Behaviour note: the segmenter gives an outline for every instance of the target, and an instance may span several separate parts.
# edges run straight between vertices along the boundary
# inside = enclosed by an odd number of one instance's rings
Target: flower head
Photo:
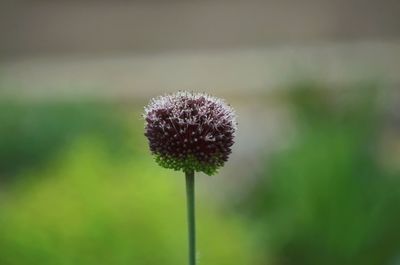
[[[173,94],[162,96],[151,100],[149,104],[145,109],[144,117],[146,122],[145,131],[145,135],[148,139],[151,152],[156,156],[156,160],[162,167],[186,171],[190,170],[201,171],[209,175],[214,174],[218,168],[224,165],[230,155],[236,129],[236,119],[233,109],[222,100],[202,93],[184,92],[178,92]]]

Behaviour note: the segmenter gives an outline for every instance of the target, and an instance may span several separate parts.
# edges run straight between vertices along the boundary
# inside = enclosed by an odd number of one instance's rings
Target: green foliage
[[[276,264],[311,265],[309,264],[342,265],[372,265],[391,264],[395,259],[400,247],[400,231],[398,227],[400,220],[399,206],[400,202],[400,175],[393,176],[380,165],[377,150],[379,139],[379,121],[380,113],[371,99],[376,90],[369,90],[364,87],[345,93],[321,92],[318,88],[303,86],[292,94],[291,103],[298,116],[298,135],[292,146],[271,157],[261,181],[250,195],[245,205],[250,208],[251,220],[257,228],[261,243],[267,251],[266,259]]]
[[[0,102],[0,179],[11,178],[24,171],[45,166],[47,162],[51,160],[78,137],[88,134],[103,138],[107,145],[108,150],[116,154],[131,151],[124,148],[129,132],[126,127],[117,116],[120,113],[114,110],[115,106],[103,104],[83,103],[78,103],[36,104],[32,103],[28,104]]]
[[[16,186],[3,199],[0,210],[0,264],[14,265],[29,264],[51,265],[58,264],[72,265],[165,264],[177,265],[186,263],[186,248],[187,232],[185,207],[184,176],[156,166],[149,156],[134,156],[128,161],[121,162],[110,159],[111,154],[99,142],[95,142],[92,137],[70,147],[57,163],[53,163],[39,180],[27,182]],[[251,264],[249,241],[241,227],[236,221],[218,214],[209,204],[206,208],[200,202],[198,215],[199,257],[202,264],[230,265]]]

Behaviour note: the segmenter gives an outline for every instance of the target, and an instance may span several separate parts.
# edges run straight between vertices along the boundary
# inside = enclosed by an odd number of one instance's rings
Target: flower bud
[[[184,92],[178,92],[173,94],[162,96],[151,100],[149,104],[145,109],[144,117],[146,122],[145,129],[145,135],[148,139],[150,150],[155,155],[157,163],[164,167],[186,171],[201,171],[209,175],[214,174],[218,168],[222,167],[229,157],[233,143],[237,124],[235,114],[232,108],[222,100],[202,93]]]

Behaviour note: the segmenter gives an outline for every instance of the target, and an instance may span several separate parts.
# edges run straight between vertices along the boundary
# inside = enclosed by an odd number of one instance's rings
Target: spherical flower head
[[[146,122],[145,129],[145,135],[148,139],[151,152],[155,155],[157,163],[163,167],[186,171],[201,171],[209,175],[214,174],[218,168],[222,167],[229,157],[233,143],[237,124],[235,114],[232,108],[222,100],[203,93],[185,92],[180,92],[159,97],[151,100],[149,104],[145,109],[144,117]]]

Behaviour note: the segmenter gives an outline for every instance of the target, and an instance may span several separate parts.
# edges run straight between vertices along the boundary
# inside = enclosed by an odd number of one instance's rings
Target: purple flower
[[[201,171],[209,175],[214,174],[219,167],[223,166],[230,154],[234,139],[237,124],[233,109],[222,100],[202,93],[184,92],[178,92],[173,94],[162,96],[151,100],[149,104],[145,109],[144,117],[146,122],[145,131],[145,135],[148,139],[151,152],[156,156],[156,160],[162,167],[186,171]]]

